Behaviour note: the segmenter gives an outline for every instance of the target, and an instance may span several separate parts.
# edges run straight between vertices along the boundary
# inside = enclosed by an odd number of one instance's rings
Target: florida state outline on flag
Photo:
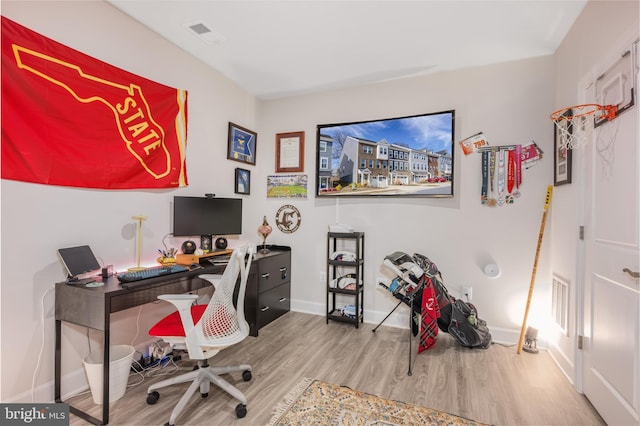
[[[2,16],[2,178],[43,184],[90,188],[115,189],[162,188],[186,186],[187,92],[160,84],[105,63],[54,41],[30,30]]]

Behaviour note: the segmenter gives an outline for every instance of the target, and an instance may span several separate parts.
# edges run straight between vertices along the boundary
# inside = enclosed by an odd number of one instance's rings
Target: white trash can
[[[110,347],[109,386],[109,402],[113,402],[119,399],[124,395],[128,383],[128,379],[135,350],[133,346],[125,345],[115,345]],[[90,389],[95,403],[98,404],[103,404],[103,350],[92,351],[83,361]]]

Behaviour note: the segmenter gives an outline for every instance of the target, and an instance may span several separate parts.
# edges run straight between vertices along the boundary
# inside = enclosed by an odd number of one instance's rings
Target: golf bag
[[[403,302],[411,308],[411,331],[415,337],[420,331],[420,342],[418,348],[418,354],[435,344],[438,331],[437,319],[439,314],[435,290],[431,285],[423,271],[410,256],[402,252],[395,252],[385,257],[384,265],[393,271],[397,276],[388,287],[382,283],[379,284],[388,289],[396,298]]]
[[[441,273],[433,262],[430,261],[426,256],[416,253],[413,257],[414,262],[422,269],[430,281],[435,291],[440,315],[437,320],[438,326],[442,331],[447,332],[455,338],[461,345],[471,348],[480,348],[485,349],[491,346],[491,335],[485,321],[479,318],[476,307],[472,304],[456,298],[450,295],[443,282]]]

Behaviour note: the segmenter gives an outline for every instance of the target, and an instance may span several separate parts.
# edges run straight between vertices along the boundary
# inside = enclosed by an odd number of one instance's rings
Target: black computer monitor
[[[174,196],[173,236],[236,235],[242,234],[242,199],[228,198]]]
[[[92,251],[88,245],[81,246],[58,249],[58,254],[68,274],[68,278],[74,278],[80,275],[86,274],[100,269],[100,265]]]

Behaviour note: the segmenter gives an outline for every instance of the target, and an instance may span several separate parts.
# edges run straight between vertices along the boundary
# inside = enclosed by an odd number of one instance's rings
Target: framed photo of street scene
[[[403,197],[453,197],[454,157],[454,130],[455,110],[444,111],[410,116],[344,123],[317,125],[316,168],[316,197],[350,196]]]

